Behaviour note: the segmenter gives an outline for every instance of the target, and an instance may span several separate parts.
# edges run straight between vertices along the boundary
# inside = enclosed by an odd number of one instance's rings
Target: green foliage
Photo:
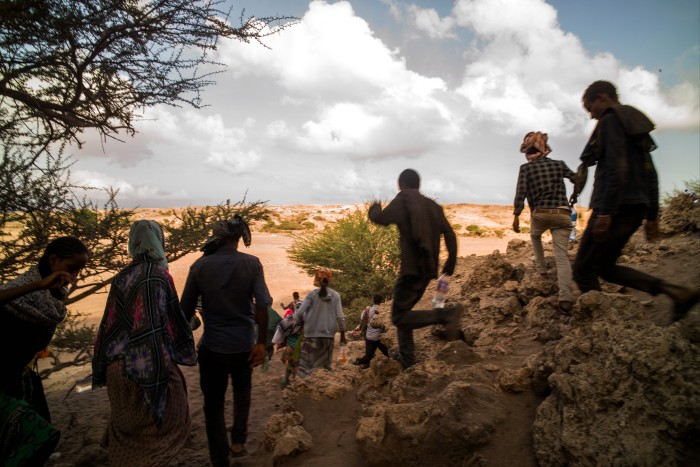
[[[462,225],[460,224],[454,224],[452,227],[454,231],[458,231],[462,229]]]
[[[466,227],[468,237],[469,236],[481,236],[485,231],[480,226],[473,224],[471,224]]]
[[[668,206],[676,197],[687,194],[686,191],[689,193],[694,193],[698,196],[700,196],[700,177],[695,179],[689,180],[683,182],[684,189],[683,190],[676,188],[664,194],[661,200],[662,207]]]
[[[87,199],[85,195],[93,190],[89,187],[76,186],[70,182],[69,162],[61,154],[53,156],[47,152],[41,161],[24,159],[20,153],[5,146],[4,156],[0,165],[0,281],[4,282],[14,277],[38,260],[49,241],[59,236],[72,235],[81,239],[90,250],[90,262],[81,272],[81,282],[73,289],[72,302],[100,288],[85,281],[119,269],[129,261],[124,247],[127,241],[129,221],[134,211],[119,209],[115,199],[117,191],[105,190],[108,200],[102,207]]]
[[[212,224],[217,221],[231,219],[237,214],[249,223],[269,219],[270,211],[267,207],[267,201],[260,201],[246,202],[247,191],[243,199],[234,203],[229,200],[224,203],[215,206],[195,207],[187,207],[179,213],[175,213],[173,220],[163,220],[162,226],[166,236],[166,252],[170,263],[192,252],[197,251],[211,234]]]
[[[528,234],[531,232],[531,228],[527,226],[521,226],[520,229],[520,233],[524,234]]]
[[[297,235],[288,251],[289,258],[302,269],[312,276],[319,267],[329,267],[334,275],[331,287],[338,291],[341,295],[346,313],[347,327],[351,329],[351,324],[357,321],[357,315],[370,301],[374,294],[390,295],[399,269],[398,232],[396,228],[379,226],[369,221],[366,208],[348,214],[323,230],[309,235]]]
[[[307,226],[296,221],[291,220],[280,220],[277,225],[273,220],[269,220],[262,226],[261,230],[265,232],[271,232],[271,233],[283,231],[293,231],[304,230],[308,228]]]
[[[223,37],[244,42],[258,41],[293,24],[288,17],[240,17],[241,27],[234,27],[229,19],[230,7],[224,0],[54,0],[50,1],[4,0],[0,9],[2,28],[0,36],[0,129],[17,143],[36,153],[57,142],[75,142],[79,147],[81,131],[90,127],[104,139],[120,133],[135,134],[134,124],[144,108],[162,104],[177,106],[185,104],[200,108],[202,90],[213,83],[212,75],[221,71],[222,65],[211,59],[211,52]]]
[[[77,284],[73,286],[66,304],[75,302],[107,287],[114,275],[131,261],[126,248],[129,229],[135,211],[119,209],[116,200],[117,192],[111,189],[105,190],[108,200],[104,205],[99,206],[85,197],[94,189],[75,185],[70,181],[69,162],[60,154],[54,157],[47,151],[38,159],[24,157],[15,149],[3,145],[4,153],[0,165],[0,282],[6,282],[36,263],[49,241],[60,236],[71,235],[81,239],[89,251],[89,261],[80,273]],[[248,203],[244,199],[238,202],[200,208],[187,208],[172,221],[163,223],[169,260],[173,261],[199,248],[210,234],[212,223],[216,220],[232,218],[237,213],[252,221],[263,219],[269,214],[264,201]],[[52,344],[54,364],[47,372],[55,371],[64,367],[89,362],[95,337],[95,327],[86,326],[80,316],[69,310],[68,316],[58,328]],[[73,360],[61,362],[60,355],[66,353],[73,355]]]

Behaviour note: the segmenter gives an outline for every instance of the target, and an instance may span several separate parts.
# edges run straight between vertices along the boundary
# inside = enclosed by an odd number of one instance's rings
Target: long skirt
[[[305,337],[303,341],[299,361],[299,367],[298,372],[301,377],[308,376],[315,368],[324,368],[331,371],[333,345],[334,347],[334,339],[321,337]]]
[[[184,376],[176,364],[172,364],[168,384],[167,399],[162,426],[158,427],[148,409],[140,385],[124,376],[124,364],[122,359],[108,364],[106,382],[111,408],[111,413],[108,428],[109,465],[134,467],[139,466],[166,466],[173,462],[179,451],[186,441],[190,432],[191,422],[189,411],[186,386]]]

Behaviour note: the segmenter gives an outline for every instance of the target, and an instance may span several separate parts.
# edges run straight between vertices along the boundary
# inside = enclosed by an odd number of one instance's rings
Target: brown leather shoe
[[[230,450],[231,456],[235,458],[244,456],[248,453],[244,445],[239,443],[234,443],[230,448]]]

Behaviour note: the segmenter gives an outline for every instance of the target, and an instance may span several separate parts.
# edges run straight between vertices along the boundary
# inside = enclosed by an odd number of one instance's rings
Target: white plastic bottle
[[[445,307],[445,305],[448,289],[450,276],[447,274],[442,274],[438,279],[434,297],[432,303],[434,309],[440,309]]]
[[[570,233],[569,240],[573,242],[576,238],[577,215],[577,213],[576,208],[572,208],[571,215],[572,229]]]
[[[338,364],[343,364],[347,362],[346,346],[343,342],[339,346]]]

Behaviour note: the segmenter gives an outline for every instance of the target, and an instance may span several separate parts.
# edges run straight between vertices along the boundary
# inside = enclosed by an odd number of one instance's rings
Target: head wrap
[[[547,133],[537,132],[530,132],[526,134],[520,147],[520,152],[524,153],[529,161],[535,160],[535,159],[546,156],[552,151],[550,146],[547,144],[548,138]]]
[[[213,253],[230,238],[238,239],[243,237],[243,242],[246,247],[250,246],[252,238],[251,232],[248,224],[240,215],[236,214],[233,219],[218,221],[213,224],[212,229],[212,235],[201,248],[205,255]]]
[[[141,256],[145,256],[167,269],[168,265],[164,248],[164,237],[162,229],[158,222],[151,220],[140,220],[132,223],[130,230],[128,244],[128,252],[131,257],[135,259]]]
[[[325,268],[319,268],[316,272],[315,276],[314,281],[320,283],[318,284],[322,284],[322,280],[325,279],[327,280],[327,283],[330,283],[332,278],[332,273],[330,269],[323,267]]]

